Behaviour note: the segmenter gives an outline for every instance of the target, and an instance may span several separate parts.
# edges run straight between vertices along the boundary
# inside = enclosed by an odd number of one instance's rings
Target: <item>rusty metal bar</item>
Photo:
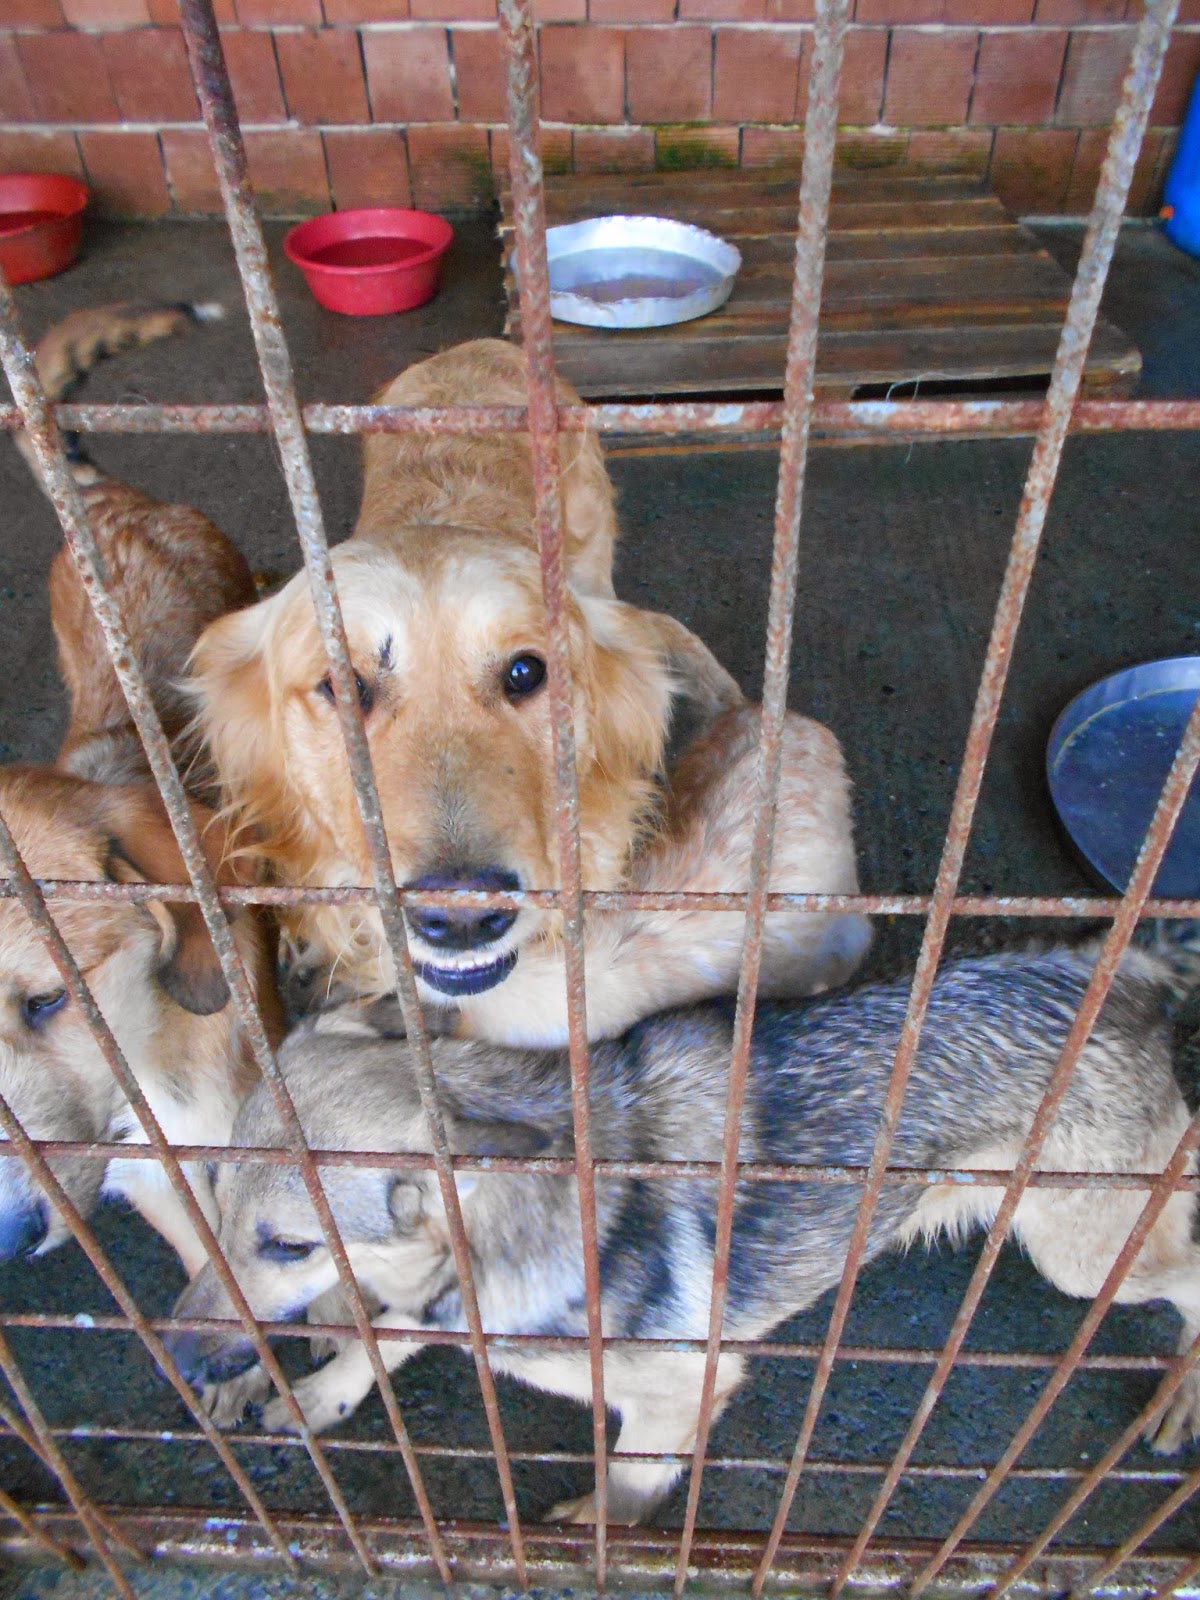
[[[811,412],[813,442],[917,435],[931,437],[1036,435],[1044,418],[1045,400],[834,401],[816,398]],[[780,435],[783,426],[784,402],[691,401],[644,404],[601,403],[556,409],[558,431],[578,431],[593,425],[602,435],[691,433]],[[264,405],[113,404],[58,404],[52,409],[60,428],[99,433],[266,434],[272,431],[270,410]],[[504,407],[411,408],[394,406],[309,403],[300,409],[308,433],[327,435],[418,432],[431,434],[517,432],[529,427],[526,408]],[[1086,400],[1079,400],[1068,425],[1071,433],[1106,433],[1122,431],[1193,431],[1200,427],[1200,400]],[[1,405],[0,429],[12,431],[23,426],[17,407]]]
[[[215,1561],[242,1560],[262,1566],[264,1553],[253,1526],[231,1516],[207,1516],[185,1511],[145,1512],[123,1508],[121,1521],[146,1542],[156,1556]],[[763,1546],[763,1534],[738,1530],[714,1530],[696,1534],[694,1561],[708,1584],[726,1591],[743,1580]],[[465,1581],[502,1582],[511,1570],[497,1546],[507,1545],[507,1533],[501,1526],[461,1521],[446,1531],[455,1551],[455,1570]],[[613,1528],[611,1543],[623,1554],[622,1573],[641,1590],[661,1588],[667,1562],[673,1559],[675,1536],[670,1530]],[[411,1520],[363,1519],[381,1568],[388,1576],[420,1578],[427,1573],[428,1559],[416,1545],[422,1530]],[[591,1541],[590,1529],[530,1527],[527,1538],[538,1576],[549,1587],[564,1588],[578,1572],[577,1552]],[[828,1575],[845,1543],[844,1538],[790,1534],[781,1547],[781,1582],[787,1591],[808,1590]],[[893,1539],[877,1555],[867,1578],[871,1590],[898,1591],[929,1548],[929,1540]],[[329,1522],[318,1518],[292,1512],[281,1520],[315,1567],[333,1571],[346,1567],[346,1557],[328,1544]],[[1107,1552],[1091,1544],[1046,1555],[1043,1590],[1060,1594]],[[998,1540],[974,1545],[957,1560],[955,1576],[961,1589],[979,1589],[1011,1547]],[[1145,1593],[1166,1568],[1192,1556],[1177,1548],[1143,1553],[1123,1593]],[[47,1513],[46,1521],[69,1532],[74,1525],[70,1512]],[[9,1538],[4,1547],[20,1549],[20,1542]]]
[[[12,875],[12,881],[36,933],[43,941],[149,1142],[137,1156],[159,1162],[180,1200],[268,1374],[299,1424],[304,1420],[291,1387],[257,1324],[180,1167],[178,1155],[168,1144],[155,1117],[57,927],[50,918],[0,812],[0,856]],[[264,1504],[218,1430],[202,1416],[205,1434],[271,1535],[273,1525]],[[0,1100],[0,1119],[22,1158],[32,1167],[37,1181],[51,1192],[59,1189],[41,1155],[7,1107]],[[355,1537],[348,1507],[319,1446],[313,1441],[309,1453],[352,1542]],[[115,1296],[118,1279],[85,1221],[76,1215],[72,1231]],[[156,1337],[147,1347],[154,1360],[166,1371],[182,1400],[198,1416],[190,1389]],[[132,1329],[142,1337],[150,1324],[138,1313]],[[276,1541],[282,1557],[291,1565],[295,1565],[281,1538]],[[123,1157],[132,1146],[113,1146]]]
[[[681,1595],[687,1580],[714,1400],[727,1292],[742,1112],[748,1074],[780,782],[783,727],[786,715],[794,608],[799,565],[800,530],[817,354],[817,341],[845,31],[849,12],[849,0],[817,0],[813,59],[807,112],[785,377],[784,408],[767,621],[763,700],[749,892],[735,1013],[713,1251],[713,1277],[705,1368],[685,1517],[674,1579],[674,1594]]]
[[[1043,1555],[1048,1544],[1101,1483],[1113,1482],[1119,1475],[1112,1470],[1127,1450],[1137,1443],[1146,1426],[1172,1397],[1200,1359],[1200,1338],[1188,1350],[1169,1362],[1169,1374],[1150,1401],[1094,1464],[1035,1541],[1027,1547],[998,1579],[994,1588],[996,1594],[1002,1593],[1021,1577],[1033,1562]],[[1142,1542],[1200,1487],[1200,1472],[1194,1470],[1185,1476],[1180,1490],[1146,1519],[1105,1564],[1077,1586],[1081,1595],[1091,1591],[1128,1560]],[[1187,1572],[1176,1576],[1173,1586],[1184,1583],[1191,1574]],[[1076,1363],[1075,1371],[1083,1366],[1085,1358]],[[1009,1477],[1016,1471],[1010,1468]]]
[[[587,1034],[580,824],[558,452],[557,396],[546,243],[546,223],[541,155],[537,40],[532,0],[497,0],[505,56],[511,196],[517,268],[522,282],[523,344],[527,365],[529,434],[532,462],[536,529],[548,634],[547,666],[554,753],[559,900],[563,934],[573,1130],[587,1310],[595,1472],[595,1554],[597,1591],[603,1592],[606,1580],[607,1496],[606,1421],[594,1162],[589,1119],[589,1058]]]
[[[42,476],[87,592],[162,797],[244,1029],[261,1068],[274,1068],[273,1060],[229,924],[212,893],[212,880],[179,777],[118,609],[105,587],[106,575],[30,354],[21,334],[10,290],[0,277],[0,356],[25,422]],[[249,1320],[249,1313],[198,1205],[59,932],[48,915],[5,822],[0,815],[0,855],[22,904],[84,1015],[106,1061],[121,1086],[218,1271],[233,1288],[234,1302]],[[0,1101],[0,1117],[8,1135],[55,1203],[107,1286],[137,1324],[144,1343],[210,1437],[216,1452],[289,1564],[293,1561],[256,1492],[222,1437],[197,1407],[190,1389],[158,1339],[149,1330],[86,1224],[70,1205],[49,1168],[34,1151],[9,1108]],[[345,1503],[318,1451],[312,1457],[353,1542],[357,1539]],[[283,1375],[268,1351],[264,1358],[271,1376]],[[285,1381],[281,1393],[287,1401],[291,1392]]]
[[[885,1102],[869,1180],[865,1186],[822,1356],[812,1383],[805,1416],[766,1551],[751,1587],[758,1597],[783,1531],[828,1383],[834,1352],[843,1330],[880,1187],[879,1175],[887,1160],[936,975],[1023,608],[1033,569],[1115,242],[1177,0],[1150,0],[1137,32],[1133,60],[1126,82],[1056,357],[989,640],[928,919]],[[845,1562],[834,1580],[833,1595],[841,1589],[851,1568]],[[1152,879],[1141,886],[1143,898]]]
[[[58,1543],[49,1533],[4,1490],[0,1488],[0,1510],[17,1522],[37,1545],[47,1553],[67,1566],[70,1570],[78,1572],[85,1569],[86,1563],[75,1551]]]
[[[128,1318],[115,1313],[0,1313],[0,1326],[82,1332],[137,1332]],[[840,1345],[838,1360],[885,1365],[935,1365],[942,1353],[940,1348]],[[527,1353],[578,1352],[588,1348],[588,1335],[561,1335],[485,1333],[489,1348]],[[721,1348],[748,1357],[812,1361],[822,1353],[820,1344],[777,1342],[766,1339],[722,1339]],[[1051,1369],[1058,1365],[1062,1357],[1054,1353],[1012,1352],[963,1352],[957,1364],[990,1368]],[[705,1353],[707,1339],[604,1336],[605,1350]],[[1081,1367],[1086,1370],[1172,1372],[1179,1357],[1114,1355],[1082,1357]],[[259,1325],[265,1337],[307,1341],[313,1335],[348,1338],[357,1336],[354,1323],[263,1323]],[[414,1343],[469,1349],[470,1334],[451,1330],[384,1329],[378,1335],[380,1343]],[[150,1329],[223,1333],[240,1324],[228,1319],[172,1318],[147,1319]],[[335,1448],[334,1441],[326,1441],[326,1448]]]
[[[1149,893],[1200,764],[1200,702],[1196,703],[1129,882],[1122,905],[1105,940],[1078,1012],[1026,1139],[937,1366],[867,1518],[832,1586],[830,1600],[836,1600],[865,1550],[944,1387],[975,1314],[1024,1190],[1081,1052],[1096,1021]],[[1132,177],[1164,59],[1178,0],[1150,0],[1140,23],[1114,123],[1056,363],[1051,397],[1058,386],[1065,417],[1075,397]],[[1169,1183],[1154,1191],[1061,1366],[1030,1415],[1040,1419],[1070,1377],[1072,1355],[1085,1347],[1170,1193]],[[980,1491],[946,1543],[950,1549],[1004,1476],[1000,1466]],[[1043,518],[1057,474],[1062,440],[1045,462]],[[1191,1142],[1184,1140],[1177,1155],[1181,1171]],[[1039,463],[1037,447],[1029,476],[1033,486]],[[1030,1438],[1035,1427],[1023,1425],[1017,1437]],[[913,1592],[918,1595],[928,1580],[923,1572]],[[927,1577],[939,1569],[935,1560]]]
[[[971,895],[956,897],[951,903],[951,915],[965,917],[1036,918],[1112,920],[1122,903],[1118,897],[1086,896],[1060,897]],[[586,910],[652,910],[747,911],[749,891],[584,891],[582,898]],[[869,914],[925,916],[932,905],[932,895],[834,894],[772,891],[766,895],[767,911],[858,911]],[[49,901],[135,903],[158,901],[199,903],[200,897],[190,884],[107,883],[74,880],[36,879],[43,898]],[[217,887],[214,900],[223,907],[311,904],[346,905],[373,903],[373,890],[360,886],[300,888],[272,885]],[[401,906],[557,907],[558,891],[397,890]],[[1200,899],[1147,899],[1142,918],[1193,920],[1200,918]],[[11,879],[0,874],[0,898],[12,897],[17,892]]]
[[[162,1429],[111,1428],[81,1424],[50,1429],[53,1438],[86,1442],[195,1444],[204,1442],[200,1433],[172,1432],[165,1441]],[[976,1481],[989,1470],[987,1464],[909,1464],[904,1475],[915,1479]],[[808,1461],[806,1470],[816,1476],[878,1476],[886,1471],[885,1464],[876,1460],[848,1461],[821,1458]],[[1180,1468],[1150,1468],[1109,1472],[1106,1481],[1179,1485],[1191,1482],[1196,1474],[1185,1474]],[[728,1471],[782,1472],[787,1467],[787,1457],[706,1457],[706,1468]],[[591,1452],[558,1450],[513,1451],[509,1455],[514,1462],[557,1465],[590,1465],[594,1461]],[[493,1461],[491,1450],[480,1447],[422,1444],[414,1447],[419,1456],[448,1461]],[[1030,1482],[1062,1482],[1082,1479],[1090,1474],[1082,1467],[1030,1467],[1013,1469],[1010,1478]],[[386,1440],[330,1439],[328,1448],[343,1454],[397,1456],[398,1446]],[[245,1445],[302,1448],[304,1443],[294,1435],[264,1432],[248,1428],[239,1430],[238,1441]],[[691,1453],[611,1451],[609,1460],[686,1465],[693,1459]]]
[[[739,1179],[750,1181],[852,1185],[864,1183],[870,1169],[859,1166],[825,1166],[743,1162],[738,1167]],[[597,1174],[647,1179],[717,1179],[722,1168],[717,1160],[621,1160],[598,1157],[594,1165]],[[1120,1190],[1159,1188],[1164,1178],[1162,1173],[1036,1171],[1029,1174],[1027,1186],[1034,1188]],[[1012,1178],[1016,1169],[974,1169],[888,1166],[882,1176],[885,1183],[1003,1188]],[[318,1167],[362,1167],[386,1171],[437,1171],[432,1155],[404,1152],[330,1151],[315,1149],[311,1152]],[[165,1148],[179,1161],[291,1165],[293,1157],[289,1148],[195,1145],[170,1145]],[[29,1147],[44,1156],[64,1155],[104,1160],[161,1160],[154,1148],[112,1142],[27,1139]],[[573,1159],[566,1157],[489,1157],[451,1156],[454,1172],[517,1172],[538,1175],[574,1175]],[[1182,1171],[1169,1183],[1172,1191],[1200,1192],[1200,1173]],[[0,1161],[19,1157],[0,1146]]]
[[[118,1530],[114,1529],[110,1518],[95,1507],[82,1489],[49,1431],[45,1419],[30,1390],[5,1338],[0,1334],[0,1369],[23,1410],[38,1441],[38,1455],[58,1478],[75,1512],[122,1600],[135,1600],[134,1594],[109,1544],[115,1543],[136,1561],[143,1559],[140,1549]]]
[[[1191,717],[1129,884],[1127,916],[1116,919],[1098,958],[1082,1002],[1028,1134],[940,1359],[883,1487],[839,1579],[839,1586],[847,1579],[886,1506],[902,1468],[911,1455],[956,1360],[1044,1140],[1048,1134],[1075,1065],[1097,1019],[1139,914],[1138,898],[1145,895],[1158,870],[1200,764],[1200,700]],[[1172,1192],[1171,1179],[1185,1169],[1200,1138],[1200,1121],[1197,1117],[1182,1138],[1154,1189],[1054,1374],[1005,1453],[942,1548],[948,1555],[992,1496],[1065,1385]],[[914,1596],[936,1575],[943,1558],[942,1550],[914,1587]],[[1010,1584],[1015,1573],[1006,1574],[997,1595]]]
[[[193,79],[205,123],[250,320],[270,417],[307,571],[318,628],[329,661],[336,705],[369,855],[375,896],[393,962],[423,1108],[426,1116],[479,1383],[493,1445],[518,1582],[526,1584],[521,1530],[493,1379],[488,1361],[466,1237],[420,1009],[362,718],[288,348],[282,331],[261,228],[250,188],[246,159],[211,0],[181,0],[181,21]],[[352,1304],[356,1323],[405,1462],[438,1569],[445,1582],[450,1578],[444,1547],[371,1322],[348,1261],[289,1095],[272,1061],[268,1075],[284,1125]]]

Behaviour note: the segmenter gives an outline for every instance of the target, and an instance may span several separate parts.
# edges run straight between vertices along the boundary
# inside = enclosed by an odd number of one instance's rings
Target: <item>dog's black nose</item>
[[[407,916],[415,932],[430,946],[442,950],[459,951],[476,949],[498,942],[514,923],[518,914],[515,910],[480,907],[418,907],[407,907]],[[465,869],[430,873],[403,886],[412,890],[518,891],[521,883],[515,873],[494,867],[473,870]]]
[[[0,1215],[0,1263],[30,1256],[45,1239],[48,1231],[48,1217],[46,1205],[42,1200],[22,1208]]]

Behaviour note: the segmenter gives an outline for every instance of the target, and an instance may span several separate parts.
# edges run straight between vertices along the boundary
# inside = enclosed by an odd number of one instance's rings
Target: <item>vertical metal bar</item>
[[[22,415],[48,495],[54,504],[151,766],[243,1027],[260,1069],[269,1076],[277,1071],[229,923],[216,898],[216,891],[170,751],[119,612],[106,587],[106,575],[28,347],[23,340],[11,292],[0,273],[0,357]],[[148,1138],[158,1143],[160,1157],[166,1148],[161,1133],[26,869],[4,820],[0,815],[0,851],[33,923],[47,940],[50,952],[86,1019],[106,1059],[140,1117]],[[204,1413],[195,1410],[191,1391],[143,1318],[143,1341],[193,1410],[217,1452],[288,1562],[287,1546],[228,1447]],[[170,1152],[163,1164],[207,1247],[220,1262],[220,1250]],[[370,1568],[369,1554],[355,1530],[329,1470],[313,1456],[361,1560]],[[76,1217],[76,1235],[103,1277],[107,1265],[87,1224]],[[38,1161],[38,1180],[51,1194],[58,1188],[51,1172],[26,1142],[27,1162]],[[131,1300],[132,1316],[141,1316]],[[268,1367],[280,1370],[268,1355]]]
[[[4,1336],[0,1333],[0,1367],[39,1441],[40,1453],[52,1467],[122,1600],[136,1600],[133,1592],[111,1549],[106,1531],[102,1528],[90,1499],[82,1489],[58,1447],[31,1392]],[[125,1550],[133,1550],[126,1541],[121,1541]]]
[[[767,625],[758,785],[746,921],[737,995],[724,1127],[713,1261],[713,1279],[700,1411],[690,1472],[687,1507],[673,1582],[678,1596],[686,1584],[715,1395],[721,1336],[726,1304],[742,1113],[748,1073],[775,829],[799,559],[801,519],[816,365],[819,322],[848,0],[817,0],[810,95],[806,121],[784,395],[784,412]]]
[[[1001,700],[1040,541],[1137,154],[1178,0],[1150,0],[1138,29],[1133,56],[1055,360],[987,650],[927,922],[875,1146],[824,1347],[814,1377],[801,1430],[766,1549],[751,1588],[758,1596],[779,1544],[819,1414],[849,1306],[942,951]]]
[[[48,1472],[54,1475],[55,1469],[53,1463],[43,1452],[39,1439],[27,1423],[7,1405],[0,1402],[0,1416],[4,1423],[41,1463]],[[130,1543],[116,1526],[98,1509],[93,1506],[93,1515],[109,1540],[125,1550],[135,1560],[143,1559],[142,1552]]]
[[[172,1150],[56,925],[48,912],[40,890],[30,876],[0,810],[0,859],[34,928],[46,946],[107,1063],[183,1205],[266,1370],[299,1425],[304,1416],[287,1379],[255,1320]],[[288,1546],[243,1469],[209,1419],[197,1411],[190,1390],[156,1337],[147,1347],[154,1360],[163,1366],[184,1402],[199,1417],[205,1433],[287,1565],[295,1565]],[[323,1451],[309,1435],[306,1441],[309,1454],[357,1554],[369,1564],[369,1555],[355,1528],[346,1503]],[[77,1217],[80,1242],[101,1275],[116,1276],[86,1222]],[[57,1187],[37,1151],[34,1177],[45,1187]],[[21,1129],[17,1148],[33,1148]],[[6,1116],[20,1128],[10,1110]]]
[[[82,1571],[86,1564],[76,1552],[59,1544],[4,1490],[0,1488],[0,1510],[15,1520],[28,1535],[48,1554],[61,1561],[72,1571]]]
[[[593,1156],[589,1118],[589,1059],[587,1039],[580,828],[558,451],[557,402],[546,246],[546,226],[540,140],[537,40],[531,0],[499,0],[499,15],[506,56],[513,217],[518,271],[521,283],[523,342],[527,362],[529,435],[532,456],[536,526],[548,630],[549,687],[555,759],[559,902],[563,928],[575,1157],[582,1237],[592,1398],[595,1505],[596,1587],[603,1592],[606,1579],[607,1469],[600,1275]]]
[[[831,1587],[831,1600],[836,1599],[862,1556],[933,1411],[963,1343],[1079,1053],[1086,1042],[1150,891],[1176,818],[1186,799],[1195,767],[1193,751],[1200,752],[1200,706],[1178,751],[1128,886],[1039,1110],[1032,1124],[940,1358],[866,1518]],[[1177,0],[1160,0],[1149,5],[1139,26],[1067,315],[1047,406],[1052,410],[1059,374],[1075,377],[1064,396],[1060,417],[1064,437],[1075,396],[1131,181],[1164,58]],[[1060,449],[1047,464],[1045,507],[1052,491],[1061,455]],[[1104,1306],[1093,1304],[1087,1322],[1097,1326]],[[1063,1363],[1060,1388],[1072,1369]],[[982,1490],[973,1505],[991,1497]],[[1047,1410],[1054,1396],[1048,1384]],[[1037,467],[1037,449],[1030,477]],[[942,1548],[954,1549],[955,1539]]]
[[[181,20],[194,82],[204,118],[250,319],[270,417],[309,578],[317,624],[330,663],[332,684],[371,863],[372,884],[392,958],[445,1209],[471,1343],[497,1465],[518,1583],[527,1584],[523,1544],[507,1450],[480,1317],[467,1242],[424,1028],[354,678],[289,352],[283,334],[262,235],[249,183],[245,155],[211,0],[181,0]],[[336,1239],[335,1259],[345,1266],[355,1318],[411,1480],[442,1578],[449,1582],[450,1571],[417,1462],[361,1296],[347,1263],[289,1096],[280,1109],[327,1235]]]
[[[1200,764],[1200,701],[1193,712],[1152,820],[1121,908],[1105,940],[1076,1017],[1030,1129],[939,1361],[867,1520],[837,1577],[835,1594],[851,1574],[934,1407],[965,1338],[1035,1162],[1054,1119],[1079,1054],[1090,1035],[1147,898]],[[943,1565],[1018,1456],[1070,1376],[1155,1221],[1171,1196],[1173,1180],[1185,1169],[1196,1138],[1190,1127],[1118,1256],[1065,1356],[1019,1433],[933,1561],[913,1583],[914,1598]]]

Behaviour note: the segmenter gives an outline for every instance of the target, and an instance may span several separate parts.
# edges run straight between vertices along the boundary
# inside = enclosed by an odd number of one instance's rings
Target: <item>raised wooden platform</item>
[[[1067,274],[980,182],[959,177],[914,177],[853,173],[835,181],[822,304],[816,393],[828,399],[1036,394],[1047,385],[1071,286]],[[714,315],[666,329],[613,332],[556,324],[557,367],[587,398],[658,398],[709,394],[778,395],[783,384],[799,175],[776,169],[720,169],[680,173],[551,177],[546,180],[547,221],[552,225],[607,213],[654,214],[700,224],[738,244],[744,262],[730,302]],[[1082,385],[1093,398],[1129,394],[1141,369],[1140,352],[1118,328],[1099,320]],[[507,271],[508,331],[519,335],[520,311],[516,285]],[[513,242],[506,194],[501,228],[506,262]]]

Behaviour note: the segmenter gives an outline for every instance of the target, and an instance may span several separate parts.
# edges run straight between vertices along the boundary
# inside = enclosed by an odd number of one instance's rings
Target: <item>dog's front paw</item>
[[[347,1398],[335,1381],[330,1380],[330,1374],[336,1375],[337,1360],[294,1383],[293,1393],[303,1413],[305,1423],[312,1434],[322,1433],[348,1418],[357,1407],[357,1401]],[[262,1409],[263,1428],[273,1432],[296,1433],[300,1431],[292,1410],[282,1397],[276,1396]]]
[[[1173,1454],[1185,1445],[1200,1439],[1200,1371],[1193,1369],[1187,1376],[1161,1416],[1156,1416],[1144,1431],[1143,1437],[1152,1450],[1160,1454]]]
[[[576,1499],[562,1501],[556,1504],[542,1519],[546,1522],[568,1522],[590,1524],[596,1523],[596,1501],[595,1492],[593,1491]]]
[[[218,1384],[205,1385],[198,1398],[202,1407],[216,1425],[224,1429],[233,1428],[242,1421],[248,1408],[260,1405],[270,1391],[270,1379],[260,1363],[235,1377]]]

